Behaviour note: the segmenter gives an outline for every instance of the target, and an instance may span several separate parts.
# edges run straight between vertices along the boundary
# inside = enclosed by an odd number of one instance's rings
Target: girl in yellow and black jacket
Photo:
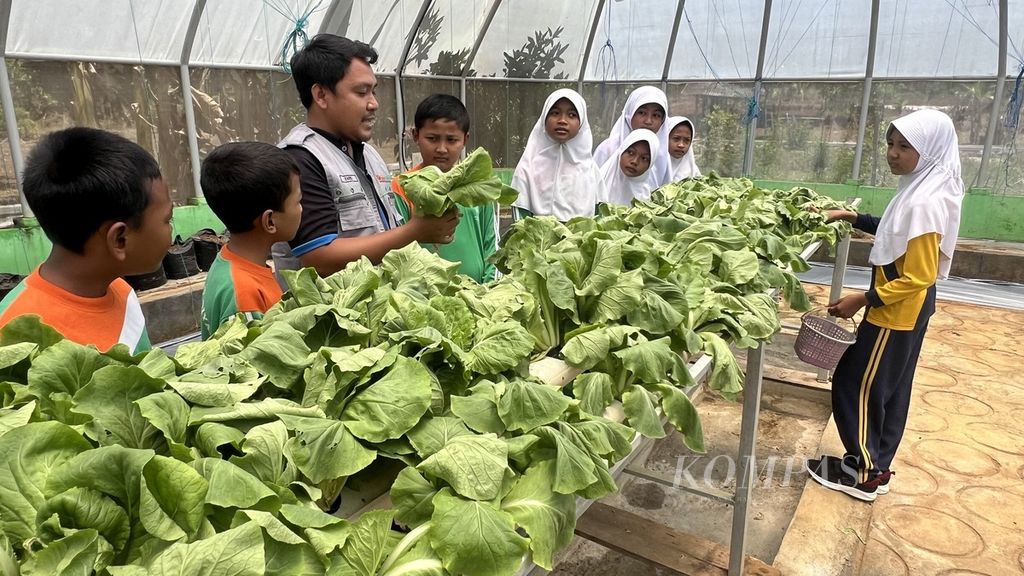
[[[832,388],[833,413],[845,451],[844,457],[827,456],[807,462],[811,477],[823,485],[866,501],[873,501],[877,495],[887,493],[892,472],[890,466],[903,435],[909,407],[913,377],[929,319],[935,310],[936,278],[947,278],[958,234],[961,204],[964,191],[956,132],[948,115],[935,110],[921,110],[893,121],[887,132],[887,160],[892,173],[900,177],[896,195],[880,218],[847,211],[830,211],[829,219],[844,219],[876,237],[869,259],[873,267],[869,291],[850,295],[828,305],[830,314],[848,319],[867,306],[855,343],[845,353],[834,372]]]

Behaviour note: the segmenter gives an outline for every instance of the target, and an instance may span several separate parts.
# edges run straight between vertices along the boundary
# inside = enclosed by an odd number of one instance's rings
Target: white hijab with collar
[[[599,168],[591,153],[593,138],[587,115],[586,103],[581,95],[572,89],[559,89],[550,94],[546,100],[540,116],[532,130],[523,154],[515,170],[511,185],[521,193],[513,205],[527,210],[536,215],[550,215],[563,222],[578,216],[593,216],[598,199],[604,195],[604,185]],[[545,126],[548,112],[562,98],[569,100],[576,108],[580,121],[580,128],[577,135],[563,144],[559,144],[548,135]]]
[[[691,140],[691,144],[684,156],[678,159],[674,158],[669,152],[670,172],[670,176],[667,181],[672,182],[678,181],[687,178],[700,178],[702,174],[695,161],[693,144]],[[680,124],[685,123],[691,128],[691,135],[695,140],[696,136],[693,122],[687,118],[682,116],[674,116],[667,119],[665,123],[667,128],[666,133],[666,138],[661,144],[668,150],[671,143],[670,140],[672,130]]]
[[[652,191],[660,186],[660,180],[655,172],[656,168],[654,161],[660,151],[660,140],[654,132],[646,129],[638,129],[629,133],[613,154],[601,167],[602,176],[607,187],[607,194],[601,201],[611,204],[624,205],[629,206],[633,199],[649,200]],[[630,146],[639,141],[646,141],[650,148],[652,161],[647,171],[636,177],[627,176],[620,168],[620,157]]]
[[[899,131],[921,156],[918,165],[912,173],[900,176],[895,197],[890,202],[882,215],[869,258],[871,265],[882,266],[889,264],[905,254],[910,240],[927,233],[937,233],[941,235],[938,273],[940,278],[948,278],[959,230],[961,206],[964,192],[957,136],[951,118],[938,110],[919,110],[893,121],[891,125]]]
[[[634,115],[641,106],[648,104],[656,104],[662,107],[667,120],[668,108],[667,97],[661,89],[653,86],[641,86],[631,92],[624,106],[620,116],[613,126],[609,137],[602,142],[594,152],[594,160],[602,167],[613,154],[618,147],[633,130],[631,122]],[[669,159],[667,148],[663,147],[657,156],[652,155],[652,168],[657,176],[659,185],[665,183],[669,175]],[[667,121],[663,123],[657,134],[661,141],[667,141]]]

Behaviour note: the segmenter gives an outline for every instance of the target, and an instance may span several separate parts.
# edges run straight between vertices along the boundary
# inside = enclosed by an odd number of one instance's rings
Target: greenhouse
[[[0,0],[0,413],[0,575],[435,575],[931,575],[1024,573],[1024,377],[1024,158],[1017,150],[1024,84],[1024,1],[998,0]]]

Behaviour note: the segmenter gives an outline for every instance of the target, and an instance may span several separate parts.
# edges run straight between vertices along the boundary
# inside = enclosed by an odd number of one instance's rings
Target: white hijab
[[[559,89],[550,94],[546,100],[540,116],[532,130],[523,154],[515,170],[511,185],[521,193],[513,205],[527,210],[536,215],[550,215],[563,222],[578,216],[593,216],[598,199],[604,195],[605,186],[591,152],[593,138],[587,115],[586,104],[582,96],[572,89]],[[576,136],[563,144],[559,144],[548,135],[545,128],[546,118],[552,107],[562,98],[568,99],[576,108],[580,121],[580,129]]]
[[[691,140],[691,144],[684,156],[678,159],[674,158],[669,152],[670,172],[670,176],[667,181],[672,182],[678,181],[687,178],[700,178],[702,174],[695,161],[693,144]],[[693,122],[687,118],[682,116],[674,116],[667,119],[665,123],[667,128],[666,130],[665,139],[662,144],[667,151],[671,145],[670,138],[672,130],[680,124],[684,123],[688,124],[691,129],[692,136],[695,140],[696,136]]]
[[[652,103],[661,106],[667,118],[668,110],[667,98],[664,92],[655,86],[641,86],[631,92],[624,106],[620,116],[613,126],[609,137],[600,144],[594,152],[594,159],[599,166],[604,166],[607,160],[612,156],[619,157],[615,152],[628,135],[633,131],[631,123],[633,116],[641,106]],[[668,182],[669,175],[669,159],[667,148],[663,147],[658,155],[652,155],[652,168],[657,176],[658,185]],[[667,141],[667,122],[664,122],[657,134],[661,141]]]
[[[655,133],[646,129],[638,129],[629,133],[613,154],[601,167],[602,176],[607,186],[607,194],[601,201],[611,204],[630,206],[632,199],[649,200],[652,191],[660,186],[659,178],[655,172],[656,168],[654,161],[660,151],[660,141]],[[629,177],[620,169],[620,158],[627,148],[639,141],[646,141],[650,148],[652,161],[647,171],[637,177]]]
[[[920,110],[893,121],[891,125],[901,133],[920,155],[918,165],[912,173],[900,176],[896,194],[882,215],[869,258],[870,263],[877,266],[890,264],[906,253],[908,242],[914,238],[929,233],[941,234],[938,274],[940,278],[947,278],[958,235],[961,208],[964,192],[957,136],[951,118],[938,110]]]

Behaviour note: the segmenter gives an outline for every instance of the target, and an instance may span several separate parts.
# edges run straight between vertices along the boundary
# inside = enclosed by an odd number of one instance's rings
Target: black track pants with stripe
[[[835,371],[832,386],[832,407],[838,431],[845,448],[845,461],[860,471],[860,482],[868,481],[880,472],[889,469],[903,435],[909,409],[913,378],[928,322],[926,316],[921,318],[914,330],[904,331],[882,328],[865,321],[859,326],[856,343],[846,350]]]

